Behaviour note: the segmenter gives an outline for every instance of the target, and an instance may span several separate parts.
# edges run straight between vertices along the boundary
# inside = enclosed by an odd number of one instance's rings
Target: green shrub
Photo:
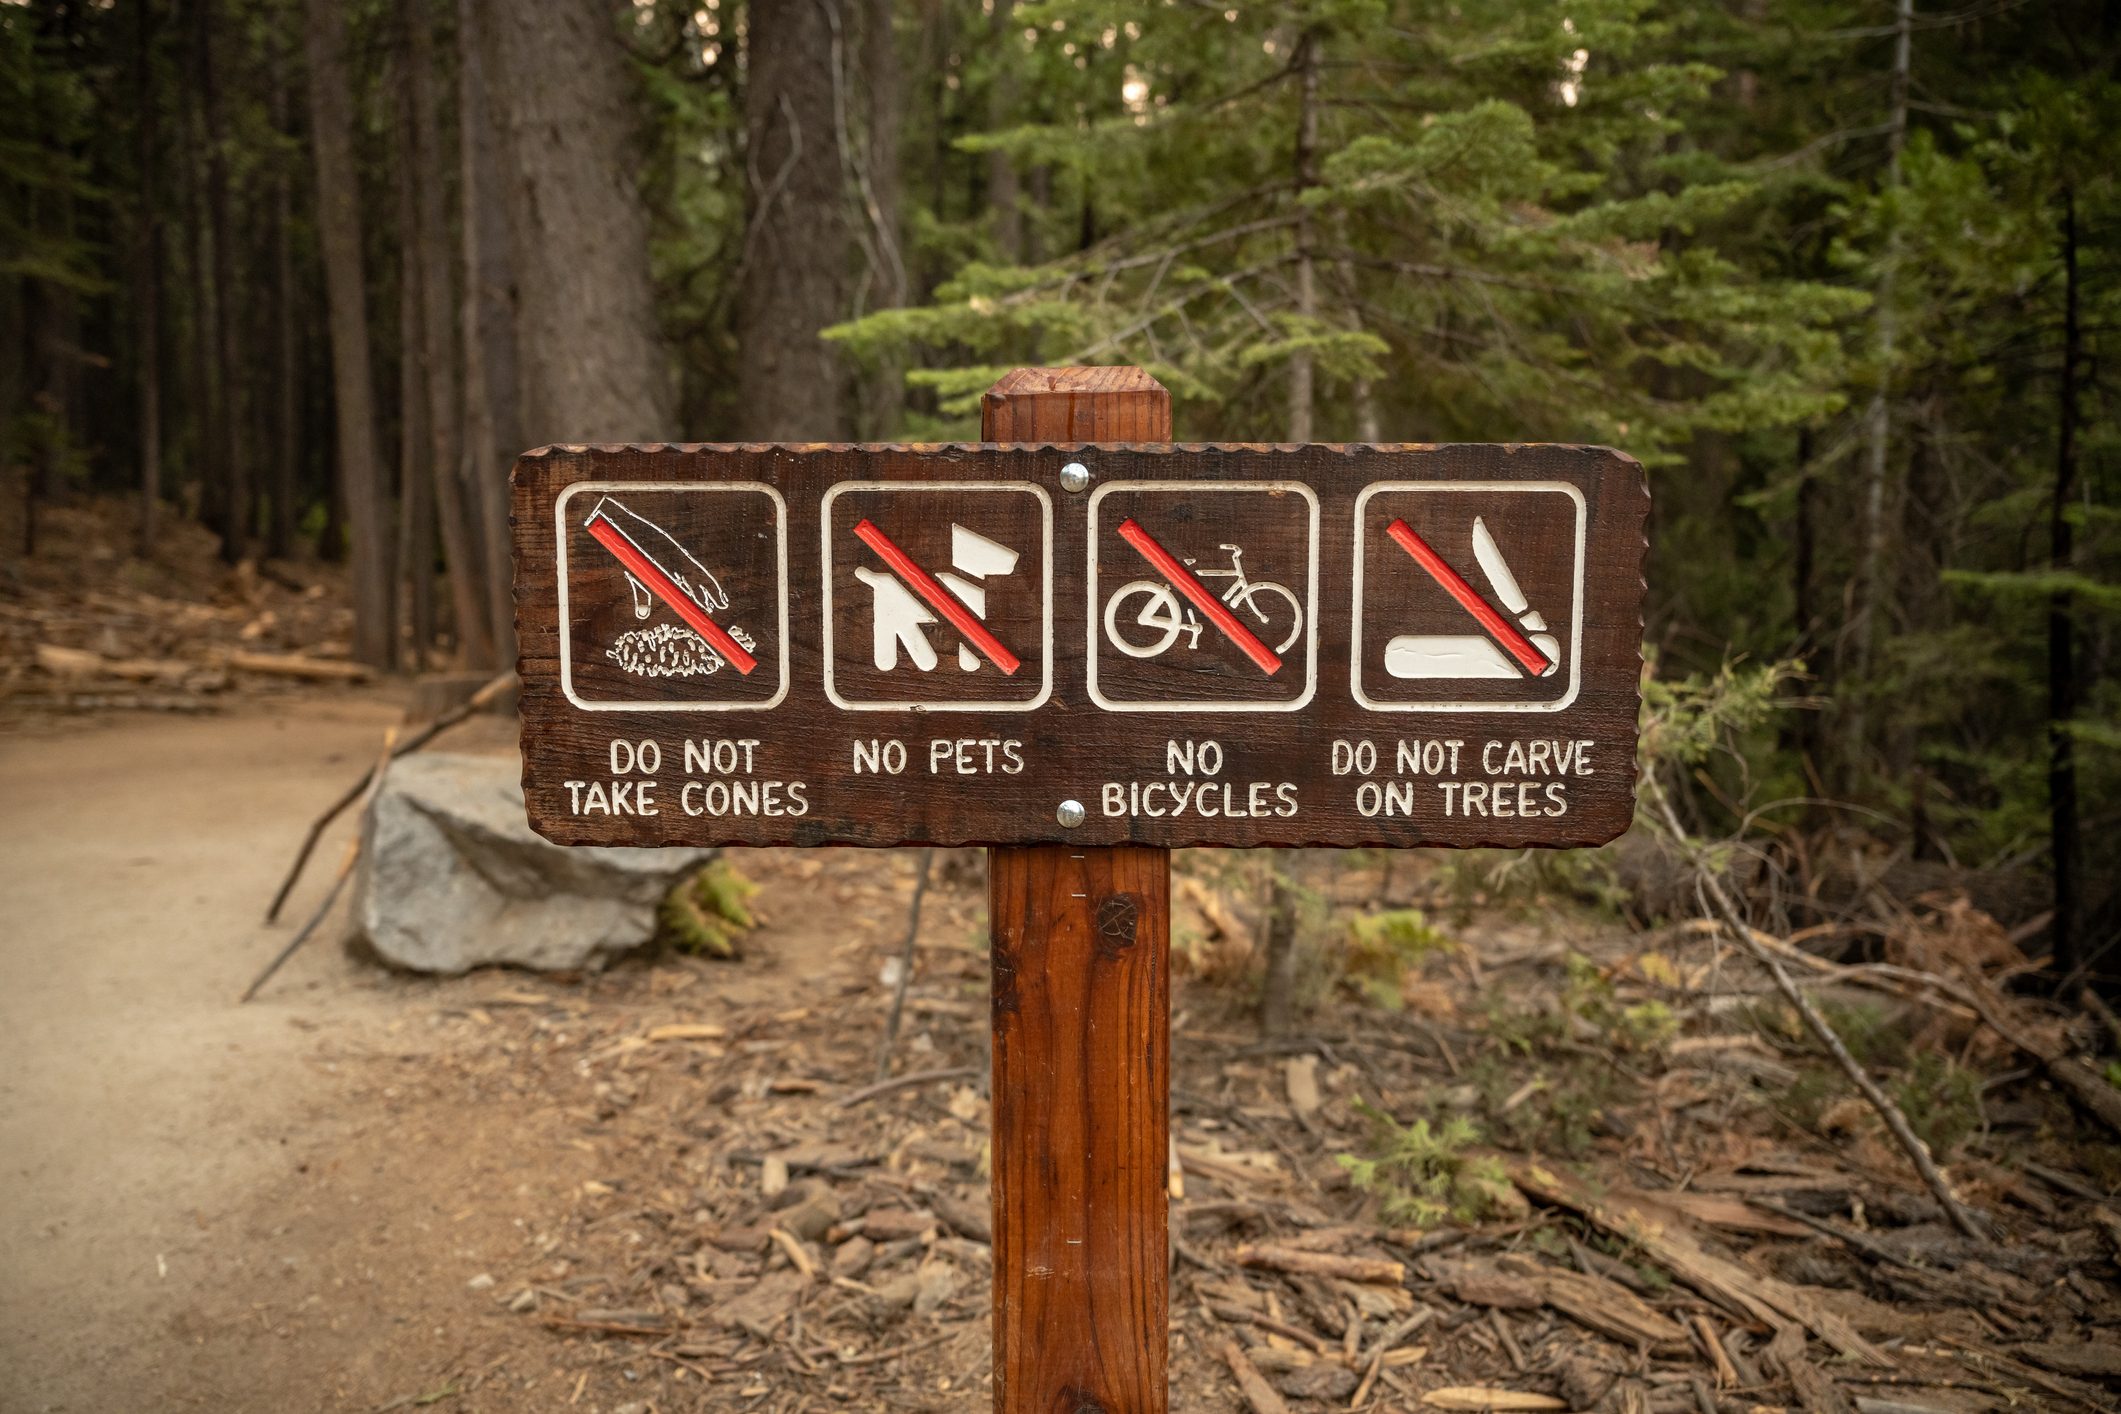
[[[741,956],[741,936],[756,926],[756,920],[746,905],[759,889],[724,860],[719,857],[673,887],[658,910],[658,940],[684,954],[730,959]]]
[[[1401,987],[1407,972],[1434,954],[1455,950],[1456,943],[1428,922],[1421,910],[1401,909],[1354,917],[1350,923],[1344,966],[1348,981],[1372,1002],[1395,1010],[1401,1003]]]
[[[1476,1125],[1461,1116],[1450,1116],[1433,1128],[1425,1118],[1405,1127],[1380,1110],[1358,1101],[1356,1106],[1373,1121],[1374,1133],[1369,1157],[1341,1154],[1338,1159],[1356,1189],[1380,1197],[1382,1217],[1389,1223],[1428,1227],[1447,1218],[1474,1223],[1508,1207],[1515,1190],[1499,1160],[1466,1152],[1482,1138]]]

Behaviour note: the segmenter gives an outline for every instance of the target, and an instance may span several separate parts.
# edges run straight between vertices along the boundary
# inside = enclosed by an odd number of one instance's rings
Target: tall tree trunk
[[[137,114],[136,151],[139,173],[137,246],[135,258],[134,287],[138,365],[139,514],[137,520],[138,551],[144,557],[153,551],[162,488],[160,323],[159,319],[161,242],[155,175],[160,160],[156,102],[153,87],[154,5],[151,0],[137,0],[134,66],[134,99]]]
[[[844,0],[753,0],[748,14],[746,106],[748,217],[738,304],[740,435],[749,440],[834,440],[848,435],[848,420],[840,361],[818,332],[842,317],[850,238],[835,132],[834,34]]]
[[[527,7],[482,0],[479,27],[488,62],[488,89],[507,155],[511,238],[518,285],[518,348],[521,360],[523,431],[531,443],[665,440],[677,435],[675,387],[661,340],[650,278],[646,214],[633,180],[636,162],[626,56],[615,31],[615,11],[605,0],[549,0]],[[823,145],[830,131],[829,112],[815,139]]]
[[[2066,993],[2073,989],[2083,966],[2078,932],[2083,852],[2079,829],[2073,731],[2079,693],[2075,655],[2072,593],[2065,587],[2054,590],[2048,605],[2049,751],[2048,778],[2053,879],[2052,965]],[[2078,237],[2074,191],[2066,186],[2062,195],[2062,252],[2065,278],[2064,343],[2059,395],[2057,460],[2050,520],[2050,564],[2058,575],[2073,569],[2073,528],[2069,514],[2076,481],[2079,410],[2078,367],[2082,355],[2079,304]]]
[[[419,255],[417,196],[418,152],[409,97],[411,75],[402,73],[395,131],[398,159],[394,166],[397,231],[399,245],[398,556],[409,599],[412,665],[417,671],[427,668],[438,640],[434,587],[436,479],[425,465],[432,452],[426,387],[431,377],[423,329],[424,271]]]
[[[1792,626],[1787,656],[1801,661],[1815,679],[1831,676],[1822,659],[1832,648],[1820,637],[1816,569],[1818,530],[1819,477],[1812,465],[1815,443],[1814,428],[1807,426],[1799,428],[1796,449],[1798,474],[1791,539]],[[1795,751],[1807,779],[1816,777],[1822,750],[1820,712],[1806,710],[1785,714],[1780,744]],[[1822,804],[1806,804],[1802,818],[1808,826],[1815,826],[1824,820]]]
[[[1017,57],[1020,52],[1013,0],[991,0],[988,49],[997,64],[988,97],[987,125],[990,131],[1000,131],[1016,122],[1018,96]],[[987,204],[992,215],[994,240],[998,256],[1007,263],[1024,259],[1024,226],[1016,164],[1010,153],[995,147],[986,154]],[[937,91],[946,91],[938,74]]]
[[[1294,850],[1271,851],[1271,878],[1264,938],[1260,1024],[1263,1034],[1273,1035],[1290,1031],[1296,1014],[1297,938],[1300,922],[1302,886],[1295,874],[1302,854]]]
[[[414,155],[422,310],[420,336],[424,344],[430,467],[447,567],[458,660],[468,665],[491,666],[496,660],[486,585],[486,549],[466,493],[459,424],[463,411],[458,395],[452,257],[447,228],[446,174],[436,78],[437,58],[429,0],[401,0],[410,44],[409,82],[415,142]]]
[[[326,275],[337,421],[338,465],[347,521],[355,616],[354,655],[360,662],[387,669],[396,664],[396,625],[382,469],[377,454],[362,250],[361,204],[353,149],[352,109],[347,70],[345,14],[337,0],[306,0],[308,79],[319,210],[318,227]]]
[[[1862,694],[1867,691],[1874,645],[1890,577],[1886,565],[1892,551],[1887,516],[1889,506],[1892,370],[1897,334],[1894,288],[1899,249],[1898,216],[1889,213],[1889,227],[1875,290],[1877,379],[1866,417],[1867,456],[1864,483],[1862,556],[1852,652],[1855,687],[1844,747],[1849,757],[1859,759],[1867,749],[1868,715]],[[1897,191],[1901,178],[1901,156],[1907,128],[1914,0],[1896,0],[1896,34],[1891,85],[1886,192]]]
[[[295,532],[296,466],[298,451],[295,283],[293,260],[293,163],[283,160],[276,164],[273,186],[274,306],[275,313],[273,447],[269,481],[268,555],[281,559],[291,554]],[[293,138],[292,100],[287,35],[276,31],[273,42],[272,121],[277,133]]]
[[[244,556],[255,525],[255,506],[245,446],[240,345],[235,314],[234,236],[223,107],[213,63],[214,25],[212,0],[193,0],[197,74],[204,117],[208,215],[211,227],[213,301],[218,392],[214,452],[225,493],[220,531],[222,560],[232,563]]]
[[[462,332],[464,384],[463,465],[484,540],[494,667],[514,658],[513,603],[506,467],[514,451],[512,423],[505,439],[497,425],[494,379],[513,376],[512,311],[501,306],[507,280],[506,259],[498,241],[503,223],[493,220],[494,149],[479,41],[475,0],[457,0],[460,188],[463,278]],[[496,368],[495,350],[505,349],[505,368]]]
[[[1317,140],[1320,31],[1308,30],[1299,41],[1300,105],[1295,149],[1296,247],[1296,312],[1305,324],[1305,333],[1317,313],[1315,264],[1312,245],[1312,219],[1302,200],[1306,191],[1317,183]],[[1289,363],[1287,440],[1307,444],[1313,437],[1315,399],[1313,358],[1307,351],[1293,353]]]
[[[215,352],[218,346],[211,272],[210,221],[202,164],[198,157],[203,128],[196,77],[196,43],[191,50],[192,80],[178,85],[182,95],[181,126],[187,159],[181,162],[183,198],[180,225],[185,234],[184,252],[189,344],[184,402],[188,404],[186,472],[191,512],[208,527],[225,524],[226,483],[216,464],[221,414]]]
[[[892,0],[865,0],[861,36],[862,80],[860,87],[866,103],[866,143],[862,167],[864,211],[868,219],[872,274],[869,297],[858,312],[899,307],[905,303],[910,285],[902,239],[900,145],[903,96]],[[901,360],[887,353],[867,376],[862,409],[862,435],[872,440],[886,440],[895,434],[904,407]]]

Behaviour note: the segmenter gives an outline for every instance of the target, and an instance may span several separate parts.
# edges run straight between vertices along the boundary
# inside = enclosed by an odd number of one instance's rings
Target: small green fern
[[[1421,910],[1397,909],[1352,918],[1344,961],[1348,980],[1374,1004],[1395,1011],[1401,1004],[1401,989],[1406,975],[1433,954],[1455,950],[1454,941],[1428,922]]]
[[[1423,1118],[1406,1127],[1369,1104],[1357,1100],[1357,1108],[1371,1119],[1375,1128],[1371,1157],[1342,1154],[1337,1160],[1358,1190],[1380,1196],[1382,1217],[1389,1223],[1428,1227],[1449,1218],[1468,1223],[1480,1221],[1505,1208],[1513,1188],[1500,1160],[1465,1152],[1482,1139],[1478,1127],[1462,1116],[1449,1116],[1434,1128]]]
[[[692,955],[731,959],[741,957],[741,936],[757,925],[747,905],[759,888],[719,857],[672,888],[658,910],[659,940],[677,951]]]

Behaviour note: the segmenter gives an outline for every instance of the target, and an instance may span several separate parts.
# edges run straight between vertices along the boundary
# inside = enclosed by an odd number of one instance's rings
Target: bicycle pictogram
[[[1155,659],[1171,649],[1184,633],[1187,651],[1197,651],[1205,622],[1182,602],[1170,583],[1142,578],[1122,585],[1107,601],[1102,620],[1108,640],[1121,652],[1138,659]],[[1242,565],[1243,548],[1226,541],[1217,547],[1231,557],[1228,569],[1195,568],[1199,563],[1195,557],[1181,557],[1196,580],[1231,580],[1218,599],[1232,612],[1245,611],[1265,630],[1260,636],[1277,656],[1287,650],[1302,633],[1303,612],[1298,595],[1282,583],[1252,580]],[[1150,631],[1145,641],[1132,640],[1122,629],[1122,623]],[[1128,617],[1130,607],[1138,598],[1141,606]]]

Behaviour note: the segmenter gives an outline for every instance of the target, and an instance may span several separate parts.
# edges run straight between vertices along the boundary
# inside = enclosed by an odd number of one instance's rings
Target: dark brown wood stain
[[[1006,416],[999,447],[580,447],[547,449],[518,463],[514,503],[526,793],[533,826],[563,844],[1001,844],[1578,846],[1606,842],[1632,822],[1646,492],[1639,466],[1614,452],[1569,446],[1160,446],[1141,441],[1050,442],[1046,436],[1146,437],[1169,425],[1150,407],[1104,411],[1094,396],[1019,372],[1029,410],[989,394]],[[630,672],[613,659],[619,639],[688,642],[673,612],[630,593],[624,568],[583,524],[605,495],[658,525],[716,576],[730,603],[716,622],[743,630],[760,660],[757,672],[665,677]],[[867,520],[922,567],[948,574],[958,525],[1017,550],[1014,570],[987,580],[984,626],[1020,660],[1008,676],[940,620],[921,632],[936,656],[925,672],[872,663],[872,606],[858,572],[882,565],[855,536]],[[1386,533],[1392,520],[1418,522],[1444,559],[1501,614],[1503,604],[1474,558],[1474,517],[1495,536],[1520,587],[1569,661],[1547,678],[1407,679],[1389,670],[1388,643],[1481,638],[1477,620]],[[1146,647],[1133,615],[1163,581],[1149,557],[1117,529],[1130,516],[1197,570],[1213,596],[1238,544],[1252,584],[1285,586],[1297,604],[1259,591],[1269,622],[1232,610],[1264,643],[1302,611],[1306,624],[1270,675],[1212,623],[1149,657],[1131,657],[1111,641],[1112,624]],[[727,739],[756,742],[736,772],[700,766],[699,743]],[[652,814],[589,792],[649,779]],[[653,742],[659,769],[613,772],[613,752]],[[575,701],[563,691],[559,561],[568,565],[566,654]],[[1060,472],[1073,459],[1091,469],[1086,492],[1062,490]],[[1171,769],[1172,751],[1213,752],[1215,768]],[[778,536],[786,538],[787,627],[778,616]],[[902,752],[896,772],[861,762],[862,749]],[[1501,770],[1512,748],[1545,753],[1530,770]],[[1410,753],[1458,741],[1445,770]],[[829,617],[822,549],[829,528],[834,559]],[[1566,771],[1551,763],[1572,742],[1591,743]],[[1344,769],[1353,750],[1375,754],[1370,771]],[[1072,799],[1087,817],[1071,828],[1056,813]],[[830,617],[834,686],[828,690],[824,647]],[[1358,560],[1366,625],[1356,634]],[[1578,523],[1585,571],[1575,603]],[[1090,605],[1093,532],[1099,605]]]

